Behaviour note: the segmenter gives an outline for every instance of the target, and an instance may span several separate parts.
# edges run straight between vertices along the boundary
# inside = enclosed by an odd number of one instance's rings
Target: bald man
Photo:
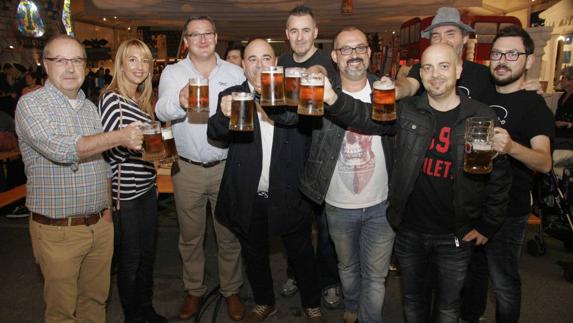
[[[309,136],[295,126],[282,126],[275,124],[260,107],[257,98],[253,132],[241,132],[229,131],[229,123],[231,112],[231,92],[252,92],[259,98],[260,88],[260,74],[263,66],[276,66],[276,57],[272,48],[264,39],[254,39],[245,48],[242,64],[247,80],[241,85],[232,87],[220,93],[220,103],[215,115],[209,118],[207,135],[211,139],[229,142],[229,150],[214,216],[238,236],[246,266],[246,273],[253,291],[255,306],[245,317],[244,322],[260,322],[276,313],[272,276],[269,261],[269,236],[278,235],[282,237],[289,259],[294,267],[296,279],[299,283],[302,306],[308,322],[323,322],[320,309],[320,295],[311,237],[312,208],[310,202],[298,191],[298,176],[303,170],[305,155],[304,147],[308,144]]]
[[[427,48],[422,57],[420,76],[426,91],[422,96],[405,98],[397,106],[398,119],[395,125],[398,140],[390,182],[388,219],[396,230],[395,252],[400,264],[403,294],[404,311],[407,322],[426,322],[430,301],[426,296],[426,281],[435,281],[436,289],[434,314],[438,322],[458,322],[460,295],[471,254],[475,245],[485,244],[502,222],[506,209],[511,181],[510,166],[506,157],[494,158],[492,173],[474,176],[463,171],[465,120],[471,117],[484,117],[497,121],[496,113],[486,105],[456,94],[456,82],[462,71],[461,61],[452,47],[444,44],[437,44]],[[356,129],[369,132],[381,131],[382,126],[370,120],[370,110],[359,102],[340,104],[338,95],[327,89],[324,101],[332,103],[325,111],[340,122]],[[425,279],[430,273],[438,276]],[[431,266],[437,269],[430,272]]]

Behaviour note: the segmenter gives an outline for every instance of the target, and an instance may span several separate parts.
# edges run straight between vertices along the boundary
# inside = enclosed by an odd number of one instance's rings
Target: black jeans
[[[462,307],[461,316],[464,320],[471,322],[477,321],[485,311],[488,288],[488,273],[491,278],[496,297],[496,322],[505,323],[517,323],[519,319],[521,306],[521,281],[519,271],[519,260],[521,256],[521,251],[525,238],[528,215],[518,216],[519,217],[508,216],[499,230],[482,249],[481,252],[472,257],[470,268],[464,289],[464,298]]]
[[[119,219],[119,245],[118,249],[119,254],[118,271],[118,288],[126,322],[137,321],[141,319],[143,313],[150,310],[152,306],[153,284],[153,269],[155,257],[157,230],[157,202],[156,189],[154,188],[134,200],[121,200]]]
[[[321,290],[325,288],[331,287],[340,283],[338,272],[338,261],[334,246],[330,236],[326,215],[324,211],[324,207],[315,207],[314,210],[317,233],[316,262],[317,267],[320,274],[319,279],[319,286]],[[293,266],[288,258],[287,276],[294,279],[295,278]]]
[[[401,276],[403,299],[403,305],[406,322],[410,323],[417,322],[424,323],[430,321],[428,317],[428,308],[431,301],[428,291],[430,287],[426,285],[433,280],[436,290],[433,314],[437,323],[458,323],[459,309],[461,301],[461,292],[474,245],[473,242],[464,242],[460,239],[456,240],[453,234],[429,234],[403,230],[398,230],[395,242],[395,254],[399,262]],[[436,277],[427,277],[431,273],[435,273]]]
[[[275,305],[272,276],[269,258],[269,244],[268,207],[272,200],[258,195],[255,200],[254,212],[252,215],[248,238],[239,237],[243,256],[245,261],[247,275],[253,291],[255,303],[259,305]],[[314,257],[311,234],[311,222],[309,213],[307,220],[301,222],[297,228],[281,236],[289,259],[293,266],[295,277],[298,283],[303,308],[309,308],[320,307],[320,290],[318,284],[317,270]]]

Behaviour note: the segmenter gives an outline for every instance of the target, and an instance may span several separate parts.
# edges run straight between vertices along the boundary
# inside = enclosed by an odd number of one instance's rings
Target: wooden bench
[[[26,197],[26,185],[24,184],[19,186],[18,186],[7,191],[3,192],[0,193],[0,208],[4,207],[20,200]]]

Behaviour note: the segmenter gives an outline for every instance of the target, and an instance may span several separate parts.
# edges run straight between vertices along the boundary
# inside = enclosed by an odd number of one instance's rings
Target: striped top
[[[132,200],[142,195],[151,189],[155,185],[156,179],[156,172],[153,163],[141,160],[141,152],[130,150],[122,146],[119,146],[104,152],[104,158],[111,166],[113,175],[112,182],[112,196],[114,200],[117,198],[119,165],[121,164],[120,189],[120,200]],[[121,124],[126,125],[136,121],[140,121],[144,123],[151,122],[151,117],[139,108],[136,102],[129,98],[125,98],[114,92],[108,92],[100,98],[99,105],[99,110],[102,124],[105,131],[111,131],[119,129]],[[122,111],[120,115],[120,107]]]
[[[76,100],[70,100],[47,80],[45,86],[21,97],[16,110],[16,129],[27,177],[27,190],[26,205],[30,211],[54,218],[61,218],[98,212],[109,206],[108,179],[111,175],[109,166],[104,160],[101,154],[94,155],[84,160],[79,159],[76,146],[81,137],[101,133],[103,130],[96,106],[85,97],[84,93],[80,90]]]

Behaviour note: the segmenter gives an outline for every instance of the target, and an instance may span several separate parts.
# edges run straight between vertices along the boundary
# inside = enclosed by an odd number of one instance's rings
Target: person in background
[[[411,68],[414,63],[414,59],[412,58],[408,58],[405,64],[401,66],[400,67],[396,76],[396,79],[399,79],[407,77]]]
[[[555,114],[556,137],[573,139],[573,65],[562,69],[561,73],[560,86],[564,92],[559,99],[557,108]],[[569,148],[573,150],[573,147]]]
[[[207,139],[207,121],[189,119],[187,111],[189,104],[189,79],[200,77],[209,80],[209,114],[194,113],[197,118],[201,115],[210,116],[216,113],[219,92],[231,86],[241,84],[245,79],[243,71],[240,67],[223,60],[215,53],[217,35],[215,23],[209,16],[193,16],[186,21],[182,33],[182,37],[189,51],[188,57],[176,63],[166,66],[162,73],[159,85],[159,98],[156,104],[156,114],[161,121],[172,121],[173,133],[179,157],[172,170],[175,199],[180,230],[179,249],[183,264],[183,282],[186,293],[179,315],[182,320],[189,319],[197,313],[202,297],[206,293],[204,241],[207,221],[206,207],[209,201],[212,211],[215,207],[227,156],[227,150],[223,143]],[[232,232],[213,218],[213,223],[217,238],[220,292],[226,298],[228,316],[234,321],[241,320],[244,314],[244,306],[238,294],[243,281],[240,241]]]
[[[32,73],[28,72],[29,73],[26,73],[24,77],[26,85],[27,86],[22,89],[22,95],[24,95],[28,93],[38,89],[42,86],[37,83],[36,78]]]
[[[244,50],[244,46],[239,43],[234,43],[228,47],[226,51],[224,56],[226,61],[234,64],[238,66],[242,67],[242,63]]]
[[[82,322],[106,323],[106,304],[109,294],[114,234],[111,208],[110,167],[101,156],[103,152],[118,146],[124,146],[129,149],[141,150],[143,135],[138,121],[122,129],[104,133],[96,106],[88,100],[80,89],[85,76],[86,52],[81,43],[71,36],[58,35],[48,41],[43,49],[42,58],[48,77],[44,87],[26,95],[19,101],[16,111],[16,129],[28,179],[26,187],[26,205],[30,211],[30,234],[34,255],[41,268],[44,280],[45,323]]]
[[[167,322],[166,318],[156,313],[152,305],[153,285],[153,272],[157,232],[157,203],[156,172],[153,162],[141,160],[141,152],[132,150],[119,146],[105,152],[103,157],[112,167],[112,192],[113,204],[117,210],[117,217],[113,220],[118,222],[119,229],[118,268],[117,284],[124,314],[125,322],[134,323],[143,322],[160,323]],[[110,132],[118,130],[134,122],[149,123],[156,118],[151,104],[153,59],[150,49],[141,40],[131,39],[122,42],[118,48],[114,62],[114,73],[110,84],[102,93],[99,103],[99,111],[104,130]]]

